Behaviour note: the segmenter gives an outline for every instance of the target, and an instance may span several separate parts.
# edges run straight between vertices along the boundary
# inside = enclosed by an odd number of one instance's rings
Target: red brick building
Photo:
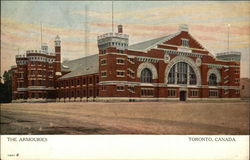
[[[55,39],[54,53],[49,53],[47,44],[43,43],[41,47],[42,50],[28,50],[25,55],[16,55],[16,64],[18,65],[12,67],[13,72],[12,79],[12,95],[13,93],[12,100],[14,102],[28,102],[39,101],[37,102],[55,101],[57,93],[55,87],[56,82],[57,78],[62,75],[61,70],[61,43],[60,38],[58,35]]]
[[[240,95],[239,85],[240,71],[240,66],[239,62],[222,60],[217,59],[210,53],[196,40],[192,36],[189,32],[187,25],[181,25],[178,32],[169,35],[128,46],[129,36],[123,33],[122,25],[118,25],[118,33],[108,33],[97,37],[99,53],[94,55],[62,63],[61,68],[59,67],[60,61],[56,60],[56,56],[60,53],[59,45],[55,45],[56,55],[46,55],[51,57],[54,61],[50,63],[44,62],[48,65],[52,65],[54,69],[53,80],[53,90],[46,90],[46,92],[36,90],[40,99],[40,91],[45,99],[56,98],[56,101],[157,101],[180,100],[214,100],[239,99]],[[13,83],[19,82],[17,75],[23,72],[25,77],[29,71],[29,62],[26,57],[17,57],[17,63],[16,74],[14,74]],[[13,93],[13,99],[18,99],[22,98],[23,90],[13,84],[14,95]],[[23,80],[28,89],[25,98],[34,98],[32,94],[34,90],[30,91],[29,87],[31,83],[27,78]],[[18,64],[21,60],[27,61],[25,65]],[[45,80],[50,80],[47,76]],[[45,87],[49,87],[48,82]],[[50,91],[53,96],[50,96]]]

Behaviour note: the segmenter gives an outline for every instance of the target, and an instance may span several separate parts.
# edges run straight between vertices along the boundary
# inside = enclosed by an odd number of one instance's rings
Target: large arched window
[[[170,70],[168,77],[168,84],[189,84],[194,85],[198,82],[197,81],[196,75],[193,69],[190,65],[185,62],[179,62],[174,65],[173,66]]]
[[[209,79],[208,84],[213,86],[217,85],[217,78],[215,74],[213,73],[209,75]]]
[[[152,72],[147,68],[146,68],[142,70],[141,75],[141,82],[147,83],[151,83],[152,81]]]

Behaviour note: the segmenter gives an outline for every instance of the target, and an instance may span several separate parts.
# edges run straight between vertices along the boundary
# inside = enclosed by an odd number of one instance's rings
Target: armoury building
[[[12,66],[13,74],[13,102],[40,102],[53,101],[62,102],[107,101],[168,101],[173,100],[177,101],[194,100],[234,100],[240,98],[240,64],[238,60],[234,59],[223,59],[217,58],[202,46],[190,33],[187,25],[180,25],[178,32],[162,37],[131,45],[129,45],[129,36],[123,33],[122,25],[118,25],[118,33],[107,33],[97,37],[99,53],[89,56],[61,63],[61,41],[59,35],[55,39],[55,53],[48,53],[48,46],[44,43],[41,50],[32,50],[26,51],[26,55],[16,55],[16,62],[17,66]]]

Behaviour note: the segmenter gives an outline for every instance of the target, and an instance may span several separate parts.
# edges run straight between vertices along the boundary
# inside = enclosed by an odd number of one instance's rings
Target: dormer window
[[[182,43],[182,46],[189,47],[189,40],[187,39],[181,39]]]

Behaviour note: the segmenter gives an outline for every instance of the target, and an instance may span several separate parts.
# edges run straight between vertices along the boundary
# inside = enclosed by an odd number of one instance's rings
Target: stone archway
[[[216,80],[217,83],[221,82],[221,76],[220,72],[216,69],[214,68],[212,68],[208,70],[207,77],[207,83],[209,81],[209,77],[211,74],[215,74],[217,79]]]
[[[158,77],[157,69],[156,68],[153,64],[148,62],[143,62],[145,63],[141,63],[138,67],[137,72],[137,78],[140,78],[141,77],[141,73],[144,68],[148,68],[152,73],[152,77],[153,79],[157,79]]]
[[[196,75],[197,80],[197,84],[195,85],[201,85],[201,77],[200,70],[198,66],[196,64],[191,58],[184,56],[177,56],[171,60],[168,64],[165,70],[165,83],[168,83],[168,77],[170,70],[176,63],[180,62],[184,62],[191,66],[193,69]]]

